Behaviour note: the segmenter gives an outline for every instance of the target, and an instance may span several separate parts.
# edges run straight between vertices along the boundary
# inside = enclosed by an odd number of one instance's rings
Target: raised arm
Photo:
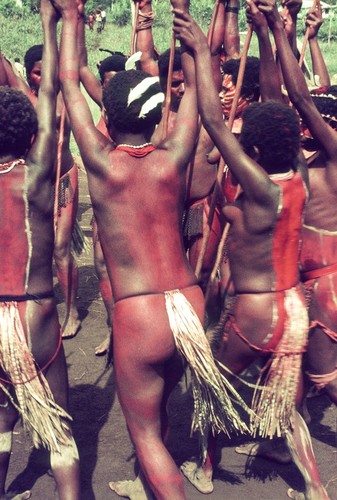
[[[60,52],[60,72],[59,74],[61,86],[72,130],[85,164],[89,168],[94,166],[90,160],[94,158],[103,160],[102,153],[104,149],[110,142],[96,128],[87,101],[80,88],[79,71],[79,57],[77,43],[77,32],[78,12],[75,0],[53,0],[53,3],[62,15],[63,24],[61,33]],[[97,161],[93,163],[97,166]]]
[[[225,161],[243,188],[247,197],[261,205],[270,201],[270,189],[271,181],[263,169],[244,152],[235,137],[224,123],[217,90],[211,76],[211,57],[206,38],[197,24],[189,15],[179,10],[175,10],[174,30],[178,38],[182,40],[193,52],[195,60],[197,80],[198,104],[200,113],[204,126],[216,145]]]
[[[84,1],[78,0],[77,4],[78,12],[77,37],[78,48],[79,54],[79,63],[80,79],[85,89],[94,102],[100,107],[102,106],[102,88],[100,83],[96,76],[90,68],[88,64],[87,50],[86,46],[85,33],[85,26]]]
[[[317,86],[330,86],[330,78],[325,62],[322,52],[319,45],[318,38],[318,34],[319,30],[323,23],[323,19],[321,5],[319,1],[316,5],[315,10],[309,12],[306,18],[306,25],[309,29],[308,34],[308,38],[309,44],[312,63],[312,68],[314,77],[314,81]]]
[[[314,104],[309,92],[305,79],[301,70],[288,42],[283,25],[283,23],[278,12],[275,0],[260,0],[259,5],[259,9],[266,14],[269,26],[272,30],[277,48],[285,84],[290,98],[312,135],[321,145],[330,160],[337,158],[337,138],[336,134],[325,122]]]
[[[56,130],[56,102],[59,89],[58,78],[58,61],[57,38],[57,23],[59,16],[54,7],[50,4],[49,0],[41,0],[41,5],[40,10],[44,36],[43,51],[41,71],[41,80],[36,109],[38,120],[38,134],[28,155],[28,159],[40,167],[40,172],[36,167],[35,171],[38,176],[51,176],[55,162],[57,135]]]
[[[281,89],[281,83],[280,78],[269,36],[269,29],[267,21],[263,13],[261,13],[253,0],[247,0],[247,20],[251,25],[256,34],[258,39],[260,58],[259,80],[261,97],[264,102],[273,100],[274,101],[282,102],[283,101]]]
[[[139,11],[136,29],[137,34],[136,41],[136,51],[142,52],[141,62],[140,60],[141,69],[149,73],[154,76],[158,76],[159,72],[153,36],[152,27],[154,20],[154,14],[152,8],[151,0],[139,0]],[[138,0],[134,0],[135,4]]]
[[[212,22],[208,30],[208,34],[207,35],[212,58],[213,76],[218,90],[220,93],[222,81],[222,75],[220,70],[221,62],[221,56],[224,51],[225,25],[225,9],[227,1],[225,0],[216,0],[213,10],[213,15]]]
[[[177,163],[186,168],[195,144],[196,140],[198,124],[198,116],[196,94],[195,67],[193,57],[183,42],[181,42],[181,61],[184,77],[185,91],[180,103],[173,129],[168,135],[166,140],[164,141],[163,146],[171,151]],[[171,0],[172,8],[178,7],[183,12],[188,12],[189,4],[189,0]]]
[[[297,58],[297,23],[298,15],[302,7],[302,0],[282,0],[281,3],[284,10],[281,14],[284,24],[288,40],[294,54]]]

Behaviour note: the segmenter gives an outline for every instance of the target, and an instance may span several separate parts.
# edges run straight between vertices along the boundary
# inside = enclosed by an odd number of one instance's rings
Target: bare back
[[[100,237],[112,285],[115,300],[134,295],[159,292],[189,286],[197,281],[187,261],[181,238],[181,223],[185,191],[184,187],[186,174],[184,169],[179,169],[173,162],[168,151],[163,149],[157,149],[143,158],[134,158],[123,151],[113,150],[109,156],[110,162],[98,175],[88,169],[88,181],[94,210],[100,233]]]
[[[8,295],[38,294],[52,291],[53,284],[52,279],[53,225],[52,218],[53,208],[51,186],[50,180],[42,180],[37,184],[31,180],[33,176],[31,172],[36,166],[19,163],[10,172],[0,174],[0,191],[2,195],[0,199],[0,210],[5,216],[1,225],[1,238],[5,244],[1,246],[0,273],[3,278],[0,283],[0,295]]]

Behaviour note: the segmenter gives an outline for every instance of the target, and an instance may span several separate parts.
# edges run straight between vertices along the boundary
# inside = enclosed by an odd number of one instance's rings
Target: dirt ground
[[[105,337],[107,331],[105,311],[98,289],[98,283],[93,264],[92,251],[80,257],[78,261],[80,278],[78,294],[78,304],[82,321],[82,327],[77,336],[64,342],[69,373],[70,399],[70,411],[74,419],[73,428],[81,459],[82,492],[81,500],[102,500],[120,498],[107,488],[109,480],[134,479],[135,456],[127,433],[123,416],[115,392],[113,367],[105,371],[105,357],[95,357],[94,349]],[[252,499],[271,500],[286,499],[288,487],[303,490],[303,481],[295,465],[279,465],[263,459],[250,459],[235,452],[235,446],[246,441],[248,437],[241,436],[230,439],[222,437],[218,447],[218,467],[215,472],[215,488],[213,493],[207,496],[210,500],[241,500]],[[29,438],[18,424],[15,431],[13,452],[7,482],[7,489],[14,491],[32,490],[32,498],[36,500],[53,500],[57,498],[53,479],[49,473],[45,453],[33,449]],[[322,479],[332,500],[337,500],[336,419],[336,408],[323,395],[310,399],[308,405],[312,420],[310,427],[314,449]],[[178,464],[197,453],[197,441],[189,436],[189,425],[192,408],[191,396],[183,379],[173,394],[169,409],[172,428],[169,445],[170,451]],[[92,214],[85,173],[80,172],[80,193],[79,222],[86,236],[91,237],[90,221]],[[198,492],[186,481],[187,500],[198,500],[206,497]],[[57,285],[55,285],[61,322],[64,314],[64,304]]]

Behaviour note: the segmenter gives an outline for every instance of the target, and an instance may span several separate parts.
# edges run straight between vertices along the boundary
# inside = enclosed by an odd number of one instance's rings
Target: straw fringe
[[[63,419],[72,419],[55,401],[46,379],[42,373],[38,373],[34,359],[29,349],[22,326],[16,302],[6,302],[0,304],[0,365],[8,377],[15,392],[15,397],[12,396],[7,384],[0,382],[0,387],[7,395],[12,403],[22,416],[23,426],[31,435],[35,447],[43,446],[49,450],[59,452],[59,444],[69,445],[70,427]]]
[[[253,415],[251,419],[251,429],[253,436],[269,437],[280,436],[293,427],[295,408],[296,395],[301,371],[302,357],[307,341],[309,323],[306,308],[296,289],[286,290],[285,307],[287,315],[287,322],[283,336],[275,352],[262,370],[254,394],[252,403]]]
[[[86,254],[90,254],[89,253],[91,249],[91,244],[88,237],[85,235],[77,219],[76,219],[72,233],[71,245],[71,249],[74,254],[79,257],[82,253]]]
[[[251,414],[251,411],[226,378],[219,370],[213,356],[202,325],[190,303],[179,290],[164,292],[169,323],[174,336],[177,348],[186,359],[191,369],[192,381],[192,389],[194,401],[194,412],[191,431],[200,433],[204,452],[207,446],[208,431],[211,427],[213,434],[223,432],[230,436],[231,431],[238,433],[248,432],[248,428],[233,405],[228,393],[229,391],[244,409]]]

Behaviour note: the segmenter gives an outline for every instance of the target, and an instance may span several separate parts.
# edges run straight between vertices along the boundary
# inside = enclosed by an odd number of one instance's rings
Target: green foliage
[[[121,26],[126,26],[131,21],[130,4],[130,0],[117,0],[119,1],[114,0],[112,15],[113,21],[116,25]]]
[[[12,16],[16,13],[17,9],[17,8],[14,2],[10,0],[0,0],[0,13],[3,15],[8,16]]]
[[[20,57],[22,62],[26,50],[31,46],[37,43],[42,43],[42,29],[39,17],[34,10],[38,0],[23,0],[24,8],[6,17],[10,11],[8,6],[13,6],[14,0],[0,0],[0,44],[3,52],[8,58]],[[98,50],[104,48],[112,50],[118,50],[128,54],[130,50],[130,44],[132,32],[130,6],[130,0],[115,0],[113,10],[107,9],[107,22],[105,30],[99,33],[86,30],[89,64],[92,69],[96,72],[96,62],[103,59],[107,54]],[[153,9],[155,13],[155,22],[153,26],[153,34],[157,49],[161,52],[170,46],[172,31],[172,16],[170,10],[170,4],[168,0],[152,0]],[[337,73],[337,61],[335,43],[337,36],[337,13],[331,20],[327,17],[319,33],[320,44],[331,76]],[[212,17],[214,0],[201,0],[197,1],[191,0],[191,12],[206,33]],[[239,14],[239,29],[241,33],[241,42],[243,43],[244,33],[247,29],[245,10],[245,0],[243,0]],[[110,5],[110,1],[106,2],[102,0],[87,0],[86,5],[86,14],[100,6]],[[258,55],[257,41],[254,34],[249,51],[250,55]],[[304,30],[304,20],[298,19],[298,38],[303,40]],[[310,61],[310,52],[307,48],[306,60]]]

